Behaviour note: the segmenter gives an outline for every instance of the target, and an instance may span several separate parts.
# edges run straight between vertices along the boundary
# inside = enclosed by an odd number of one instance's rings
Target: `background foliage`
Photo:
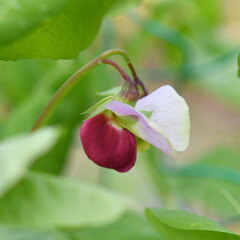
[[[40,1],[12,0],[0,0],[0,182],[0,240],[73,240],[110,239],[113,235],[115,240],[200,239],[239,239],[240,227],[240,152],[239,147],[240,131],[240,82],[237,75],[239,64],[239,15],[240,3],[236,0],[161,0],[124,1],[116,0],[57,0]],[[190,108],[192,128],[190,145],[187,151],[178,155],[173,159],[165,156],[153,148],[143,153],[138,153],[137,166],[128,173],[122,174],[97,167],[85,157],[79,139],[79,128],[84,118],[83,112],[102,98],[97,93],[121,84],[121,80],[115,71],[106,66],[101,66],[85,76],[76,88],[64,100],[48,122],[49,126],[31,135],[28,133],[43,107],[54,93],[74,71],[100,53],[111,48],[122,48],[128,52],[141,78],[150,91],[164,84],[172,84],[186,100]],[[124,66],[124,62],[118,57],[113,58]]]

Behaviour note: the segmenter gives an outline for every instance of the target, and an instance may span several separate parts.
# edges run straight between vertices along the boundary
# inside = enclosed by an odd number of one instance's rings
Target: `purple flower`
[[[183,151],[187,148],[189,141],[190,124],[189,117],[189,109],[184,99],[178,95],[172,87],[167,85],[159,88],[150,94],[142,98],[137,101],[135,107],[113,99],[100,107],[96,111],[93,117],[85,120],[81,128],[80,135],[83,147],[88,157],[99,166],[114,169],[120,172],[125,172],[129,170],[134,166],[136,159],[137,144],[136,137],[151,144],[165,153],[169,155],[173,155],[175,151]]]
[[[103,167],[110,168],[114,169],[120,172],[126,172],[134,166],[136,159],[136,140],[135,135],[126,129],[122,128],[113,115],[110,117],[103,113],[101,113],[92,118],[85,121],[81,129],[80,134],[82,141],[83,147],[88,157],[98,165]]]

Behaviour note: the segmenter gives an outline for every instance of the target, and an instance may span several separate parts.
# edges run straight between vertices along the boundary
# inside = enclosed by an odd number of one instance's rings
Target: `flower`
[[[84,122],[80,132],[82,141],[83,147],[88,157],[93,161],[100,166],[114,169],[120,172],[125,172],[132,168],[135,163],[136,159],[136,139],[135,135],[126,129],[122,128],[120,124],[118,124],[117,119],[114,119],[114,115],[110,117],[103,113],[101,113],[90,119]]]
[[[189,111],[188,107],[184,99],[178,95],[176,91],[171,86],[167,85],[159,88],[150,94],[138,100],[134,107],[117,100],[111,99],[99,105],[96,110],[90,118],[84,121],[80,131],[80,135],[83,147],[88,157],[99,166],[114,169],[120,172],[125,172],[131,169],[134,165],[136,160],[137,144],[136,137],[151,144],[166,154],[173,155],[175,151],[184,151],[187,147],[189,143],[189,134],[190,130]]]

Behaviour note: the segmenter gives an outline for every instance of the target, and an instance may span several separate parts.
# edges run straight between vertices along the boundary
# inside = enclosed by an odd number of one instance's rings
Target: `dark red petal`
[[[136,138],[132,133],[127,130],[120,127],[112,120],[104,114],[100,114],[85,121],[82,126],[80,131],[80,135],[83,147],[88,157],[94,162],[98,165],[104,167],[114,169],[120,172],[125,172],[129,170],[134,166],[136,159]]]

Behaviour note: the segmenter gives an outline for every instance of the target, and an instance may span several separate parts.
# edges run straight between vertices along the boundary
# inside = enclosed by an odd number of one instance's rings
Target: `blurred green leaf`
[[[69,159],[68,155],[71,150],[72,145],[73,141],[73,129],[70,127],[61,126],[61,131],[61,135],[60,135],[57,143],[50,151],[43,155],[35,161],[34,162],[31,167],[31,170],[36,171],[48,173],[58,175],[62,175],[62,173]]]
[[[74,228],[84,226],[94,226],[108,223],[114,221],[119,218],[122,213],[132,206],[132,202],[116,194],[109,192],[101,187],[78,181],[60,177],[55,177],[50,175],[44,174],[31,173],[21,182],[15,188],[10,191],[0,199],[0,224],[6,224],[15,226],[30,227],[41,227],[49,228],[53,227]]]
[[[3,240],[72,240],[62,233],[58,232],[54,230],[42,230],[32,229],[18,228],[7,226],[1,226],[0,224],[0,238]]]
[[[4,194],[7,190],[17,183],[25,174],[28,168],[33,161],[38,157],[50,149],[56,141],[58,135],[56,129],[50,128],[46,128],[33,133],[16,136],[1,142],[0,147],[0,195]]]
[[[137,15],[129,18],[132,20],[136,23],[143,29],[148,33],[157,38],[161,40],[165,41],[171,45],[174,46],[179,49],[182,56],[181,64],[179,70],[178,75],[182,75],[181,77],[182,79],[186,79],[193,74],[194,74],[194,68],[192,67],[194,60],[195,56],[195,52],[193,47],[191,43],[186,36],[179,31],[175,29],[168,27],[168,26],[156,21],[144,19],[139,17]],[[170,55],[170,60],[172,57],[170,53]]]
[[[110,16],[113,16],[125,13],[130,9],[137,6],[138,4],[139,6],[142,1],[143,0],[124,0],[120,1],[116,1],[115,5],[114,6],[111,10],[110,12]]]
[[[155,12],[155,18],[162,23],[167,25],[179,31],[193,39],[195,44],[200,45],[200,48],[206,49],[210,52],[215,50],[219,50],[219,48],[222,44],[217,37],[217,34],[214,34],[215,29],[221,24],[222,17],[222,13],[221,9],[217,0],[213,0],[210,2],[206,0],[198,0],[192,1],[184,0],[180,1],[176,0],[169,1],[163,1],[157,2],[157,6],[153,5],[152,11]]]
[[[60,11],[63,7],[67,0],[44,0],[40,1],[36,0],[29,1],[23,0],[10,0],[6,1],[2,0],[0,2],[0,14],[1,18],[0,27],[0,46],[7,42],[15,39],[19,37],[23,34],[30,31],[35,27],[45,21],[50,17],[53,16]]]
[[[46,104],[46,99],[50,99],[51,95],[50,90],[46,87],[45,91],[43,90],[41,94],[33,91],[33,94],[31,94],[22,102],[15,107],[11,113],[11,114],[6,120],[1,123],[2,130],[0,134],[1,138],[2,138],[13,135],[19,133],[30,131],[30,130],[43,108],[44,104]]]
[[[190,61],[192,58],[193,52],[191,44],[187,38],[179,31],[170,28],[160,23],[155,21],[142,19],[136,16],[130,18],[139,25],[147,32],[152,35],[160,39],[172,44],[181,50],[182,54],[183,54],[186,61]]]
[[[155,227],[159,232],[161,236],[168,240],[200,240],[204,239],[219,240],[225,240],[229,239],[235,240],[240,239],[240,236],[237,235],[226,229],[208,218],[188,213],[184,211],[163,209],[157,208],[147,209],[146,214],[149,220]]]
[[[240,99],[239,89],[240,87],[240,82],[237,76],[236,71],[236,60],[238,57],[239,47],[238,47],[231,50],[232,51],[227,51],[223,54],[214,59],[214,61],[207,61],[206,63],[198,65],[198,70],[196,71],[202,79],[198,82],[210,91],[209,92],[216,95],[226,101],[230,103],[234,106],[239,107]]]
[[[93,228],[73,233],[68,233],[72,236],[72,240],[86,239],[87,240],[96,240],[96,238],[99,240],[113,239],[116,240],[159,240],[161,239],[152,227],[147,221],[144,217],[139,214],[133,212],[129,212],[117,221],[109,225],[99,228]]]
[[[180,178],[174,179],[175,191],[176,196],[183,201],[184,199],[185,204],[190,208],[198,205],[204,207],[208,213],[211,213],[217,215],[222,219],[224,218],[228,218],[234,215],[239,212],[240,207],[239,200],[240,198],[239,185],[234,184],[229,182],[219,180],[207,178],[194,177],[182,177]]]
[[[195,164],[189,165],[172,172],[173,175],[179,177],[188,177],[203,178],[207,178],[220,180],[225,181],[236,184],[240,184],[240,171],[225,167],[220,167],[220,166],[201,163],[197,163]]]
[[[7,119],[1,123],[2,130],[0,133],[0,137],[6,137],[17,133],[29,131],[33,125],[43,108],[47,103],[58,87],[74,70],[72,66],[73,65],[72,61],[67,61],[63,60],[55,61],[37,60],[31,61],[31,65],[29,65],[29,60],[20,60],[22,61],[17,61],[15,65],[9,63],[12,62],[5,62],[3,66],[4,68],[10,64],[8,71],[13,71],[13,74],[9,76],[3,74],[3,78],[6,78],[6,86],[9,79],[13,79],[12,82],[19,82],[23,86],[17,90],[19,91],[27,85],[30,79],[26,76],[22,76],[20,75],[23,71],[23,68],[15,68],[21,63],[24,67],[24,68],[28,68],[28,72],[33,71],[39,76],[32,80],[35,82],[28,94],[26,93],[23,99],[15,104],[12,108]],[[35,69],[40,67],[43,63],[44,62],[48,65],[37,71]],[[11,90],[12,88],[10,85],[9,87]],[[18,78],[19,74],[21,77]]]
[[[100,240],[112,239],[114,236],[114,240],[159,240],[161,239],[157,233],[143,216],[138,213],[132,212],[128,212],[121,217],[121,218],[114,222],[108,225],[100,227],[83,229],[76,229],[61,231],[56,230],[52,229],[47,230],[43,229],[29,229],[17,227],[13,227],[0,225],[0,238],[4,240],[81,240],[95,240],[96,238]]]
[[[205,23],[204,25],[210,27],[208,28],[213,28],[213,26],[215,26],[221,23],[222,17],[221,12],[221,8],[219,7],[219,3],[217,0],[213,0],[210,2],[207,0],[195,0],[194,3],[198,8],[199,13],[201,17]]]
[[[240,79],[240,53],[238,56],[238,76]]]
[[[28,60],[21,60],[19,61],[0,61],[0,84],[1,88],[0,92],[0,101],[3,100],[7,101],[10,106],[18,104],[32,92],[33,88],[37,85],[40,78],[45,73],[51,70],[56,63],[51,60],[34,60],[36,61]],[[2,100],[1,98],[2,94]]]
[[[197,163],[184,166],[178,169],[169,171],[169,174],[176,193],[180,198],[185,200],[189,204],[200,204],[206,207],[211,212],[215,214],[220,214],[221,218],[226,217],[230,217],[240,211],[240,204],[238,200],[240,197],[239,187],[240,181],[240,151],[232,147],[225,146],[216,149],[202,156],[195,160]]]
[[[7,2],[2,0],[0,3],[1,9],[6,20],[1,24],[0,31],[0,36],[7,32],[6,37],[2,37],[2,41],[13,40],[5,44],[0,47],[0,59],[7,60],[13,60],[25,58],[36,58],[69,59],[74,58],[78,55],[79,51],[85,49],[94,39],[98,31],[102,21],[107,12],[121,0],[118,0],[68,0],[59,0],[29,1],[11,0],[4,4],[1,2]]]
[[[168,180],[163,159],[163,154],[158,151],[158,149],[152,147],[147,151],[145,152],[143,156],[145,156],[145,162],[144,160],[145,167],[148,172],[149,177],[150,177],[152,182],[155,186],[160,198],[163,200],[163,204],[170,205],[171,205],[171,199],[170,201],[171,192],[172,190]]]

